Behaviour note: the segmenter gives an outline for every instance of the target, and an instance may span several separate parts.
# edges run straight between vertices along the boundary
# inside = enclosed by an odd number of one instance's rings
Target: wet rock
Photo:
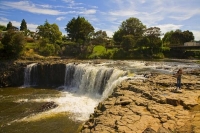
[[[58,106],[55,102],[51,101],[52,102],[47,102],[42,105],[38,110],[39,112],[43,112],[57,107]]]

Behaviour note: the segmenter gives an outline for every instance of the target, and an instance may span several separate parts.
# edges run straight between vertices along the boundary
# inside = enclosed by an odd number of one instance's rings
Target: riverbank
[[[196,133],[200,132],[200,125],[199,127],[200,119],[200,70],[195,70],[186,73],[182,79],[182,90],[177,92],[174,91],[174,88],[176,80],[172,75],[158,74],[150,75],[144,80],[134,80],[130,79],[126,81],[122,82],[106,100],[100,103],[95,109],[94,113],[90,117],[90,118],[83,126],[81,133],[86,133],[90,132],[97,133],[117,132],[122,133],[159,133],[163,132],[168,133],[181,132]]]

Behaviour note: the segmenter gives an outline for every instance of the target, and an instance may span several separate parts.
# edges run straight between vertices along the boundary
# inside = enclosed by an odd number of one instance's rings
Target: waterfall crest
[[[56,83],[56,86],[60,86],[59,89],[63,89],[65,91],[71,92],[75,92],[79,94],[86,94],[91,95],[95,97],[107,97],[112,91],[115,86],[121,82],[123,78],[118,78],[121,77],[127,77],[125,76],[124,76],[126,72],[122,70],[116,69],[116,68],[99,65],[89,64],[73,64],[75,63],[64,64],[65,69],[63,69],[63,64],[50,65],[48,64],[41,65],[41,64],[34,63],[26,66],[24,73],[24,83],[23,87],[38,86],[45,86],[43,87],[51,86],[51,87],[55,85]]]
[[[37,84],[37,76],[36,78],[37,74],[36,76],[37,72],[37,63],[33,63],[29,65],[27,65],[26,69],[25,67],[24,76],[24,83],[23,87],[27,87],[34,86]]]
[[[106,89],[112,88],[114,81],[116,81],[119,77],[124,75],[125,73],[125,71],[120,70],[103,66],[95,66],[88,64],[77,64],[79,65],[71,64],[67,64],[66,66],[65,75],[65,79],[64,88],[66,91],[70,91],[79,93],[84,94],[89,94],[102,95]],[[109,94],[108,92],[103,95],[105,95]]]

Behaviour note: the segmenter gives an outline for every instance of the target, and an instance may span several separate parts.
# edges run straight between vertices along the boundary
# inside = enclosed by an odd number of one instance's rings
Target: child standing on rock
[[[181,90],[181,77],[183,73],[182,69],[179,69],[176,74],[175,77],[176,75],[177,81],[177,86],[176,90]]]

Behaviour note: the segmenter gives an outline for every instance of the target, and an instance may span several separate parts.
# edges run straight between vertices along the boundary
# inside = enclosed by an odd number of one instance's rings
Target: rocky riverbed
[[[182,91],[175,91],[176,78],[171,75],[163,74],[153,74],[146,76],[146,80],[134,80],[130,78],[129,80],[122,82],[122,84],[115,88],[114,92],[107,99],[102,102],[96,107],[94,112],[89,119],[83,126],[81,133],[116,133],[114,132],[123,133],[183,133],[200,133],[200,70],[195,70],[184,74],[182,81]]]

